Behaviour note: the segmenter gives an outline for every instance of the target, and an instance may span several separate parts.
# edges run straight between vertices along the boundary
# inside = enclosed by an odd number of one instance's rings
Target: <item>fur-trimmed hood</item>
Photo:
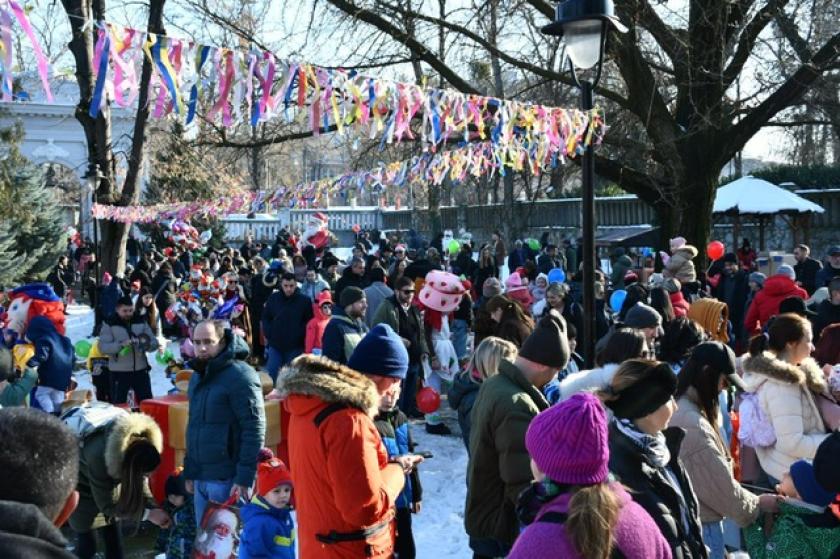
[[[115,479],[120,479],[122,463],[126,450],[136,439],[147,438],[160,453],[163,449],[163,437],[160,429],[156,422],[148,415],[141,413],[125,413],[116,418],[110,428],[107,437],[105,452],[105,462],[108,474]]]
[[[380,398],[376,386],[371,379],[349,368],[324,357],[305,354],[299,357],[281,371],[278,376],[276,388],[281,397],[285,398],[291,395],[313,396],[329,404],[339,402],[345,403],[367,414],[372,418],[378,413]]]
[[[760,355],[746,357],[743,362],[743,368],[745,372],[744,379],[748,390],[754,391],[757,386],[768,378],[782,383],[797,384],[805,386],[815,393],[823,393],[826,389],[826,384],[824,376],[817,363],[811,358],[804,360],[799,366],[793,365],[779,359],[769,352],[765,352]]]

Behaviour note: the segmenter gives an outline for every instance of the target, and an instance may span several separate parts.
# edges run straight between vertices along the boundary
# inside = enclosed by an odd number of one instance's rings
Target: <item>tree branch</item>
[[[772,94],[760,104],[740,122],[732,127],[729,132],[725,134],[725,149],[722,153],[727,157],[741,149],[751,137],[757,133],[761,127],[782,110],[794,104],[822,74],[828,67],[840,57],[840,32],[838,32],[817,51],[808,63],[804,64]]]
[[[686,45],[687,38],[684,31],[668,27],[647,0],[640,0],[639,24],[649,32],[672,62],[674,73],[682,78],[687,76],[686,65],[689,61]]]
[[[723,90],[727,89],[741,73],[754,48],[760,34],[776,14],[780,13],[789,0],[769,0],[767,4],[757,12],[741,34],[739,41],[732,59],[723,72]]]

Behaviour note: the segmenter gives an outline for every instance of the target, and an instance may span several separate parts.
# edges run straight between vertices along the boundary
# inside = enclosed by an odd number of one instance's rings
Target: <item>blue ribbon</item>
[[[110,49],[110,33],[104,33],[104,42],[101,54],[100,62],[97,75],[97,79],[89,109],[89,117],[96,119],[101,109],[102,97],[104,92],[108,68],[108,60]]]
[[[186,124],[190,124],[194,119],[196,112],[199,89],[199,85],[201,81],[201,70],[206,61],[209,57],[212,47],[206,46],[201,46],[198,56],[196,67],[196,81],[191,89],[190,98],[188,105],[188,113],[186,119]]]

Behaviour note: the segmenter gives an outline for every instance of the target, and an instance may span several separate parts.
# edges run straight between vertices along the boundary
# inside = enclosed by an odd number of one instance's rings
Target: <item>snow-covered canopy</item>
[[[767,214],[790,213],[824,213],[824,208],[794,193],[761,179],[751,176],[745,176],[717,189],[713,210],[714,213],[736,212],[740,214]]]

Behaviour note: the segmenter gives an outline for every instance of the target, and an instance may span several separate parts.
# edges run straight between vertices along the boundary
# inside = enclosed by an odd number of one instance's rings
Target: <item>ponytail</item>
[[[751,356],[755,357],[761,354],[769,348],[769,336],[765,333],[763,333],[753,337],[750,341],[749,346],[749,352]]]
[[[614,547],[614,530],[619,516],[620,506],[617,498],[610,487],[605,483],[581,487],[576,490],[570,501],[566,524],[567,532],[578,554],[587,559],[608,559]]]

